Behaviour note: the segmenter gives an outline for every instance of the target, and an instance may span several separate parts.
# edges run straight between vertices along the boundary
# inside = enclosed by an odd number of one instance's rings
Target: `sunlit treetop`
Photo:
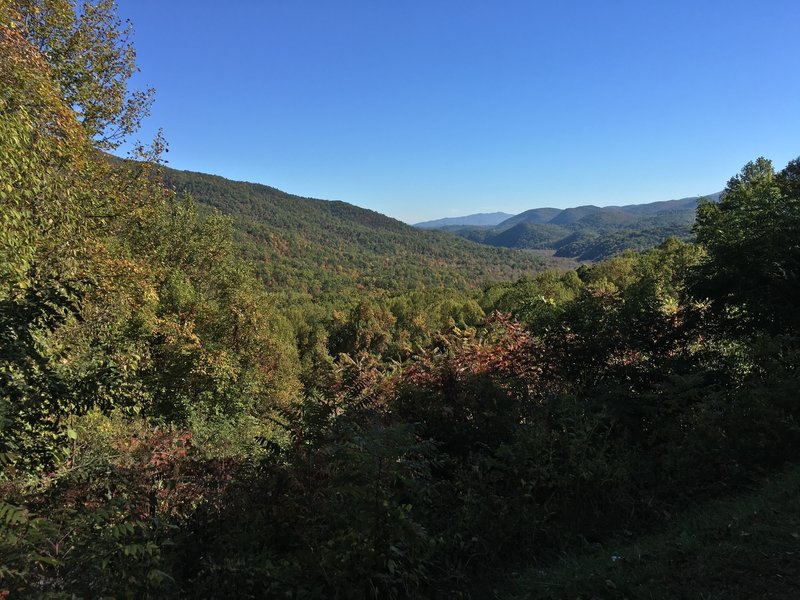
[[[129,90],[128,84],[131,77],[137,71],[135,51],[130,40],[132,29],[130,22],[118,18],[115,0],[86,1],[79,5],[75,0],[20,0],[12,3],[3,1],[3,15],[41,54],[50,66],[54,80],[60,85],[62,96],[75,112],[77,118],[99,149],[108,150],[119,147],[128,137],[139,129],[142,119],[148,115],[155,90]]]

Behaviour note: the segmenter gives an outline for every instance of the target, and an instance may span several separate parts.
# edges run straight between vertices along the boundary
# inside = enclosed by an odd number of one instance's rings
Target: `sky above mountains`
[[[681,198],[716,191],[747,162],[763,154],[780,167],[800,154],[800,78],[798,74],[800,4],[796,0],[669,2],[574,0],[555,3],[512,1],[266,0],[221,3],[204,0],[119,0],[120,14],[133,22],[140,72],[134,85],[156,87],[156,102],[140,136],[146,139],[162,127],[170,146],[169,166],[263,183],[303,196],[344,200],[410,222],[482,212],[519,212],[540,206],[610,205]]]

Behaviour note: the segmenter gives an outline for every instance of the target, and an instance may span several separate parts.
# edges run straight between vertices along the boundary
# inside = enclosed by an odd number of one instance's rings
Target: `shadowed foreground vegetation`
[[[720,500],[709,501],[671,519],[661,533],[635,537],[630,533],[564,558],[556,565],[546,565],[523,572],[503,591],[495,592],[495,597],[515,599],[606,598],[643,598],[654,599],[695,598],[708,600],[765,598],[790,600],[800,594],[800,471],[795,466],[788,471],[776,473],[753,490]]]

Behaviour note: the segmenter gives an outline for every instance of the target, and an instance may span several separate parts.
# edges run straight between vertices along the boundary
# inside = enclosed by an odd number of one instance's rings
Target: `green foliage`
[[[532,278],[523,278],[513,284],[502,284],[490,287],[484,292],[483,305],[487,313],[498,311],[511,314],[530,329],[535,330],[551,325],[560,315],[568,304],[575,299],[581,288],[581,282],[574,270],[563,273],[548,271]]]
[[[50,43],[61,34],[48,28],[72,8],[54,4],[51,8],[21,7],[22,20],[2,29],[4,60],[0,68],[4,89],[0,104],[5,132],[0,183],[2,210],[0,311],[2,344],[0,351],[0,452],[16,451],[19,468],[32,473],[56,465],[69,443],[62,423],[69,416],[97,407],[107,411],[119,407],[161,420],[185,422],[193,415],[238,417],[264,412],[267,406],[288,401],[300,389],[295,377],[297,362],[291,327],[278,315],[249,269],[234,256],[230,222],[218,214],[200,215],[189,198],[176,199],[159,185],[148,164],[122,168],[95,154],[67,93],[48,78],[57,74],[18,32],[21,27],[45,27],[41,43]],[[96,30],[114,26],[109,3],[90,8],[101,13],[83,13],[79,25],[105,38],[109,53],[128,51],[113,33]],[[84,65],[87,77],[108,78],[91,60]]]
[[[87,145],[70,113],[47,76],[40,58],[14,30],[4,26],[0,38],[4,58],[0,70],[5,89],[0,102],[4,135],[0,173],[0,219],[5,227],[0,237],[2,264],[0,271],[0,429],[3,433],[0,452],[16,452],[20,468],[34,471],[58,459],[66,440],[62,417],[101,400],[102,388],[116,378],[110,363],[75,364],[73,343],[57,337],[59,332],[79,323],[80,306],[107,266],[97,244],[105,229],[90,216],[109,204],[98,188],[97,171],[86,166]]]
[[[738,307],[745,314],[735,313],[737,322],[752,319],[774,331],[797,326],[794,304],[800,290],[800,248],[797,243],[797,235],[800,230],[800,196],[797,191],[797,160],[777,175],[769,159],[760,158],[747,164],[738,175],[730,180],[719,203],[705,203],[700,206],[695,229],[698,241],[708,249],[708,257],[699,275],[698,292],[715,300],[714,305],[721,311]]]
[[[67,432],[60,422],[60,416],[85,410],[94,384],[89,378],[76,380],[70,377],[69,370],[59,367],[60,355],[47,347],[44,341],[52,332],[74,317],[77,298],[76,291],[54,283],[41,282],[36,288],[29,288],[23,293],[0,301],[0,321],[3,325],[0,343],[0,388],[3,394],[0,409],[0,430],[3,436],[0,446],[0,453],[14,452],[18,457],[19,467],[33,470],[60,459],[59,452],[66,444]]]
[[[268,405],[287,401],[297,391],[293,376],[298,368],[291,330],[283,318],[275,310],[247,267],[236,260],[233,251],[230,222],[217,213],[200,216],[190,198],[170,199],[160,214],[132,240],[135,254],[146,257],[156,269],[150,282],[155,302],[139,318],[138,327],[126,335],[137,335],[142,356],[140,376],[145,383],[151,405],[148,410],[153,416],[184,423],[193,414],[213,416],[263,412]]]

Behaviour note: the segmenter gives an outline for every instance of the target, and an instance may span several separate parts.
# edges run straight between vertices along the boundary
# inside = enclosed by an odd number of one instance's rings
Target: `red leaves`
[[[428,353],[422,360],[407,371],[406,378],[412,383],[423,387],[436,388],[461,382],[474,375],[489,375],[499,383],[512,380],[520,381],[531,387],[538,382],[542,374],[554,368],[553,354],[546,352],[541,342],[524,329],[522,325],[506,314],[496,313],[486,321],[487,331],[482,337],[473,336],[459,339],[456,344],[450,344],[451,355]]]
[[[221,461],[208,460],[200,457],[192,444],[192,432],[187,430],[173,430],[157,428],[138,429],[129,437],[125,437],[110,446],[116,453],[108,458],[110,469],[92,485],[83,482],[75,484],[64,490],[64,500],[86,506],[101,507],[109,501],[122,502],[127,506],[126,513],[143,519],[155,515],[180,517],[187,514],[200,504],[209,501],[214,502],[223,492],[230,477],[221,477],[221,471],[225,468]]]

